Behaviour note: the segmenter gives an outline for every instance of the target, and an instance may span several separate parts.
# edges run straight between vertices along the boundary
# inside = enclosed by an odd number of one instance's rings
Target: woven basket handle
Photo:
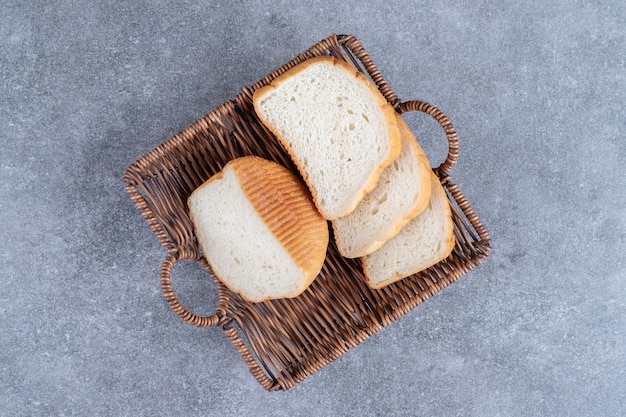
[[[184,260],[191,260],[197,262],[206,269],[209,269],[208,264],[204,258],[198,259],[190,255],[180,255],[176,252],[168,254],[162,265],[160,273],[160,281],[164,297],[175,314],[185,321],[195,326],[202,327],[209,327],[217,325],[219,321],[217,313],[207,316],[199,316],[187,310],[180,302],[176,296],[171,281],[171,272],[173,267],[176,262]]]
[[[444,162],[435,169],[441,178],[448,176],[457,161],[459,153],[459,146],[458,135],[448,117],[438,108],[428,103],[420,101],[407,101],[399,104],[399,112],[402,113],[409,111],[419,111],[427,114],[437,121],[444,131],[448,141],[448,153]]]

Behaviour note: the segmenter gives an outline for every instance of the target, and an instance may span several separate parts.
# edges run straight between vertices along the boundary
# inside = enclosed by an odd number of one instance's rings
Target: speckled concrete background
[[[338,416],[358,415],[507,416],[622,416],[626,410],[626,219],[625,200],[626,7],[624,1],[597,1],[301,2],[129,1],[0,2],[0,283],[0,416],[94,415],[119,416],[197,415]],[[426,100],[446,111],[460,133],[461,155],[453,176],[493,235],[493,254],[481,267],[290,391],[269,394],[260,387],[226,337],[217,329],[200,330],[184,323],[169,310],[159,291],[158,272],[165,253],[125,193],[121,177],[127,165],[298,53],[333,33],[353,33],[358,37],[400,98]],[[216,303],[212,284],[191,264],[175,268],[177,290],[189,308],[208,314]],[[434,164],[441,161],[446,139],[435,123],[416,115],[408,118]]]

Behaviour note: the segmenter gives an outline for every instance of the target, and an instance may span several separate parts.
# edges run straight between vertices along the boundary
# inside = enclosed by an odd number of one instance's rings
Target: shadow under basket
[[[132,164],[125,173],[126,191],[150,227],[167,251],[166,258],[161,268],[160,279],[165,298],[174,312],[188,323],[201,327],[219,326],[244,360],[256,380],[268,391],[288,390],[399,318],[480,264],[490,253],[490,236],[459,188],[451,182],[450,172],[457,160],[459,148],[457,134],[447,117],[433,105],[418,101],[401,102],[391,89],[358,40],[352,35],[334,35],[313,46],[253,85],[245,88],[234,99],[224,103]],[[349,63],[369,76],[389,103],[400,113],[411,111],[423,112],[434,118],[442,127],[448,140],[448,154],[446,160],[434,170],[447,192],[453,214],[455,247],[448,258],[426,270],[378,290],[371,289],[366,283],[359,260],[343,258],[339,254],[331,236],[326,259],[321,273],[305,292],[294,298],[251,303],[231,292],[213,275],[197,244],[187,206],[187,198],[191,193],[232,159],[248,155],[255,155],[281,163],[299,175],[292,162],[275,137],[264,127],[255,114],[252,103],[253,92],[297,64],[320,55],[330,55]],[[185,309],[178,300],[171,285],[170,276],[174,264],[182,260],[192,260],[202,265],[215,282],[218,293],[218,303],[215,313],[209,316],[199,316]]]

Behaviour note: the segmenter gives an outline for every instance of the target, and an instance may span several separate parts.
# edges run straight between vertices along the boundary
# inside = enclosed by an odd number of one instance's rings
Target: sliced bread
[[[450,206],[445,192],[437,176],[431,172],[431,191],[428,207],[419,215],[413,219],[395,236],[388,241],[378,250],[362,258],[363,269],[369,286],[373,288],[381,288],[408,276],[426,269],[444,259],[450,254],[454,246],[453,225]]]
[[[401,133],[402,143],[400,156],[388,167],[383,171],[375,188],[363,198],[355,210],[346,216],[333,220],[332,224],[338,249],[342,256],[350,258],[362,257],[371,253],[379,248],[389,239],[398,233],[403,226],[425,209],[429,201],[431,185],[431,168],[428,160],[409,128],[398,113],[397,118]]]
[[[347,215],[354,209],[365,194],[374,188],[383,169],[392,163],[400,154],[400,134],[395,117],[396,113],[369,79],[346,62],[327,56],[307,60],[278,77],[270,84],[255,91],[253,97],[254,108],[262,123],[273,132],[293,160],[310,189],[317,207],[325,218],[332,219]]]
[[[329,237],[328,224],[317,210],[306,186],[290,171],[281,165],[258,157],[249,156],[230,161],[221,172],[215,175],[193,192],[188,201],[190,212],[196,235],[204,256],[219,279],[231,290],[251,302],[259,302],[269,299],[295,297],[305,290],[320,272],[325,259]]]

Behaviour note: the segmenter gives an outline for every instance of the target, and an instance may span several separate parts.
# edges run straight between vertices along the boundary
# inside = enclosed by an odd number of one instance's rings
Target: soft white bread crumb
[[[383,171],[375,188],[365,196],[353,212],[332,222],[335,238],[339,251],[343,257],[354,258],[361,257],[373,252],[379,248],[389,239],[394,236],[413,218],[422,212],[426,207],[429,201],[431,185],[431,169],[425,154],[401,116],[397,114],[402,140],[401,154],[392,164]]]
[[[367,192],[375,186],[382,170],[398,157],[400,150],[400,135],[395,117],[396,113],[371,81],[345,62],[326,56],[308,60],[275,79],[271,84],[255,91],[253,98],[255,110],[262,122],[274,133],[293,160],[310,189],[316,204],[322,215],[328,219],[335,219],[351,212]]]
[[[380,288],[406,277],[426,269],[444,259],[450,254],[454,246],[453,225],[450,206],[443,187],[435,174],[431,172],[431,191],[428,207],[419,215],[413,219],[394,237],[385,243],[381,248],[362,259],[363,269],[369,285],[373,288]]]
[[[192,193],[188,201],[191,216],[202,251],[217,277],[232,291],[239,294],[248,301],[255,302],[276,298],[295,297],[306,289],[319,273],[325,258],[328,241],[328,224],[315,208],[309,192],[293,173],[276,163],[255,157],[244,157],[231,161],[221,171]]]

